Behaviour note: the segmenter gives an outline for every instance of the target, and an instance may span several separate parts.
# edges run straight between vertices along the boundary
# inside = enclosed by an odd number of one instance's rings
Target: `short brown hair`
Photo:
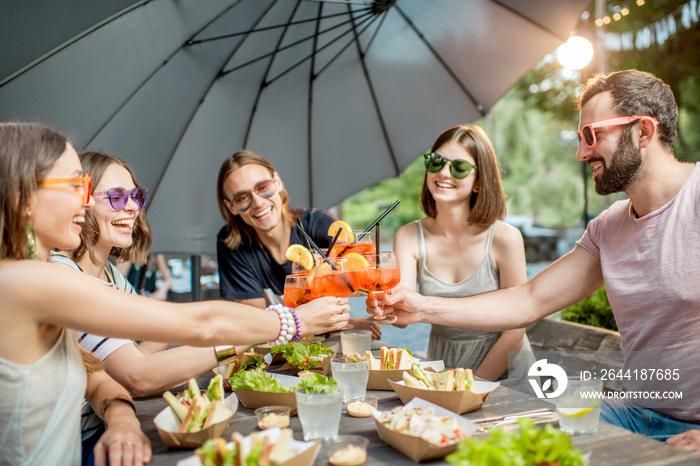
[[[470,197],[470,205],[471,209],[468,222],[475,225],[488,226],[497,220],[505,218],[506,210],[505,194],[502,185],[496,154],[488,137],[483,129],[477,126],[465,125],[459,125],[443,131],[436,139],[431,149],[433,153],[446,143],[455,142],[461,145],[474,159],[477,167],[475,185],[479,188],[478,192],[473,192]],[[421,206],[428,217],[435,218],[437,214],[434,199],[427,185],[427,171],[426,169],[421,195]]]
[[[257,164],[267,169],[271,176],[275,176],[276,170],[272,163],[260,155],[247,150],[239,150],[223,162],[218,175],[217,186],[217,199],[219,210],[225,222],[228,234],[225,240],[226,246],[235,250],[243,244],[249,247],[255,242],[261,247],[263,246],[254,229],[243,221],[239,215],[235,215],[230,212],[224,203],[225,196],[224,189],[224,184],[229,175],[236,169],[249,164]],[[301,215],[301,211],[289,208],[289,194],[283,189],[279,192],[282,202],[282,220],[293,226]]]
[[[110,255],[116,257],[118,261],[130,261],[138,265],[146,264],[152,241],[151,230],[144,209],[141,209],[135,219],[132,236],[132,245],[126,248],[112,248]],[[93,193],[108,167],[113,164],[125,168],[130,175],[135,186],[140,186],[129,166],[121,159],[115,156],[98,152],[84,152],[79,155],[82,166],[83,174],[90,173],[92,177],[92,185]],[[85,222],[80,235],[81,241],[80,246],[71,252],[73,260],[80,261],[87,251],[92,262],[95,263],[94,248],[100,237],[99,227],[92,212],[88,209],[85,216]]]
[[[647,115],[653,117],[659,122],[658,131],[660,139],[669,150],[677,134],[678,112],[678,107],[671,88],[660,79],[650,73],[633,69],[615,72],[607,75],[598,74],[589,79],[577,100],[577,106],[579,110],[592,98],[601,93],[610,92],[613,99],[613,109],[622,116]]]
[[[0,122],[0,231],[2,231],[2,243],[0,247],[0,259],[25,259],[29,257],[29,248],[27,242],[27,229],[30,219],[25,213],[29,206],[29,202],[32,192],[38,189],[38,182],[43,180],[54,164],[66,150],[68,142],[64,135],[40,123],[22,122]]]

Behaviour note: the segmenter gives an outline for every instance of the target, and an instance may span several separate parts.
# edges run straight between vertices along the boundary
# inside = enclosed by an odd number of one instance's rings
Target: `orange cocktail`
[[[313,277],[308,275],[287,275],[285,278],[284,293],[284,305],[288,307],[295,308],[301,305],[309,302],[319,296],[314,294],[312,289]]]
[[[362,289],[368,291],[378,299],[383,310],[383,304],[381,304],[384,292],[398,285],[400,281],[400,273],[394,252],[390,251],[368,256],[369,266],[359,271],[359,284]],[[396,316],[380,317],[371,316],[364,319],[365,321],[383,324],[389,324],[396,321]]]
[[[331,260],[336,270],[333,270],[328,263],[324,261],[316,268],[311,287],[315,296],[327,296],[346,297],[352,295],[358,288],[356,276],[348,265],[345,259],[335,258]]]

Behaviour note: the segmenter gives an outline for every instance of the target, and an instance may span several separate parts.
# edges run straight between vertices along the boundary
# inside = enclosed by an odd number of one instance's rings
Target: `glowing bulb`
[[[595,20],[595,24],[597,27],[601,27],[603,24],[603,20],[601,19],[597,19]]]
[[[639,6],[641,6],[645,4],[645,1],[643,0],[637,0],[636,3]]]
[[[604,24],[609,24],[611,22],[611,18],[608,16],[604,17],[603,20]]]
[[[571,70],[579,70],[588,65],[593,57],[593,47],[587,39],[579,36],[572,36],[568,41],[557,49],[557,58],[561,65]]]
[[[629,10],[628,8],[624,8],[619,12],[623,15],[621,16],[625,16],[628,15],[630,11]]]
[[[615,13],[614,15],[613,13],[613,18],[615,21],[619,21],[621,19],[621,15],[619,13]]]

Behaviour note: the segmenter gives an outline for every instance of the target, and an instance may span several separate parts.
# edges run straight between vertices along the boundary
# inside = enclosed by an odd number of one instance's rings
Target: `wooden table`
[[[573,443],[583,452],[592,451],[591,465],[611,466],[630,465],[699,465],[700,461],[698,457],[660,442],[600,421],[598,431],[594,434],[573,437]],[[353,418],[343,413],[338,434],[360,434],[370,439],[366,465],[398,465],[415,463],[379,439],[373,418]],[[173,465],[179,460],[193,454],[193,449],[167,449],[161,441],[152,420],[167,404],[162,397],[151,397],[136,400],[137,413],[143,430],[152,442],[153,458],[150,464],[154,466]],[[504,387],[498,387],[481,409],[463,415],[472,420],[542,408],[553,408],[552,404]],[[257,430],[257,421],[252,409],[246,408],[239,404],[238,411],[223,436],[227,440],[235,430],[245,435]],[[379,396],[379,410],[388,410],[402,404],[397,395],[392,391],[367,391]],[[302,440],[302,430],[298,417],[294,416],[290,424],[296,439]],[[326,449],[322,447],[314,465],[328,465]],[[205,386],[210,377],[200,378],[200,386]],[[379,348],[383,344],[374,341],[373,349]],[[443,461],[434,461],[429,464],[449,464]]]

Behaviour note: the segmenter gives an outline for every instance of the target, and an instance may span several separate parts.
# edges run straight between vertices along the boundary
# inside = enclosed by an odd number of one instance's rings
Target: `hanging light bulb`
[[[580,36],[571,36],[565,44],[561,45],[557,50],[557,58],[561,65],[570,70],[579,70],[588,65],[593,57],[593,46],[588,40]]]

